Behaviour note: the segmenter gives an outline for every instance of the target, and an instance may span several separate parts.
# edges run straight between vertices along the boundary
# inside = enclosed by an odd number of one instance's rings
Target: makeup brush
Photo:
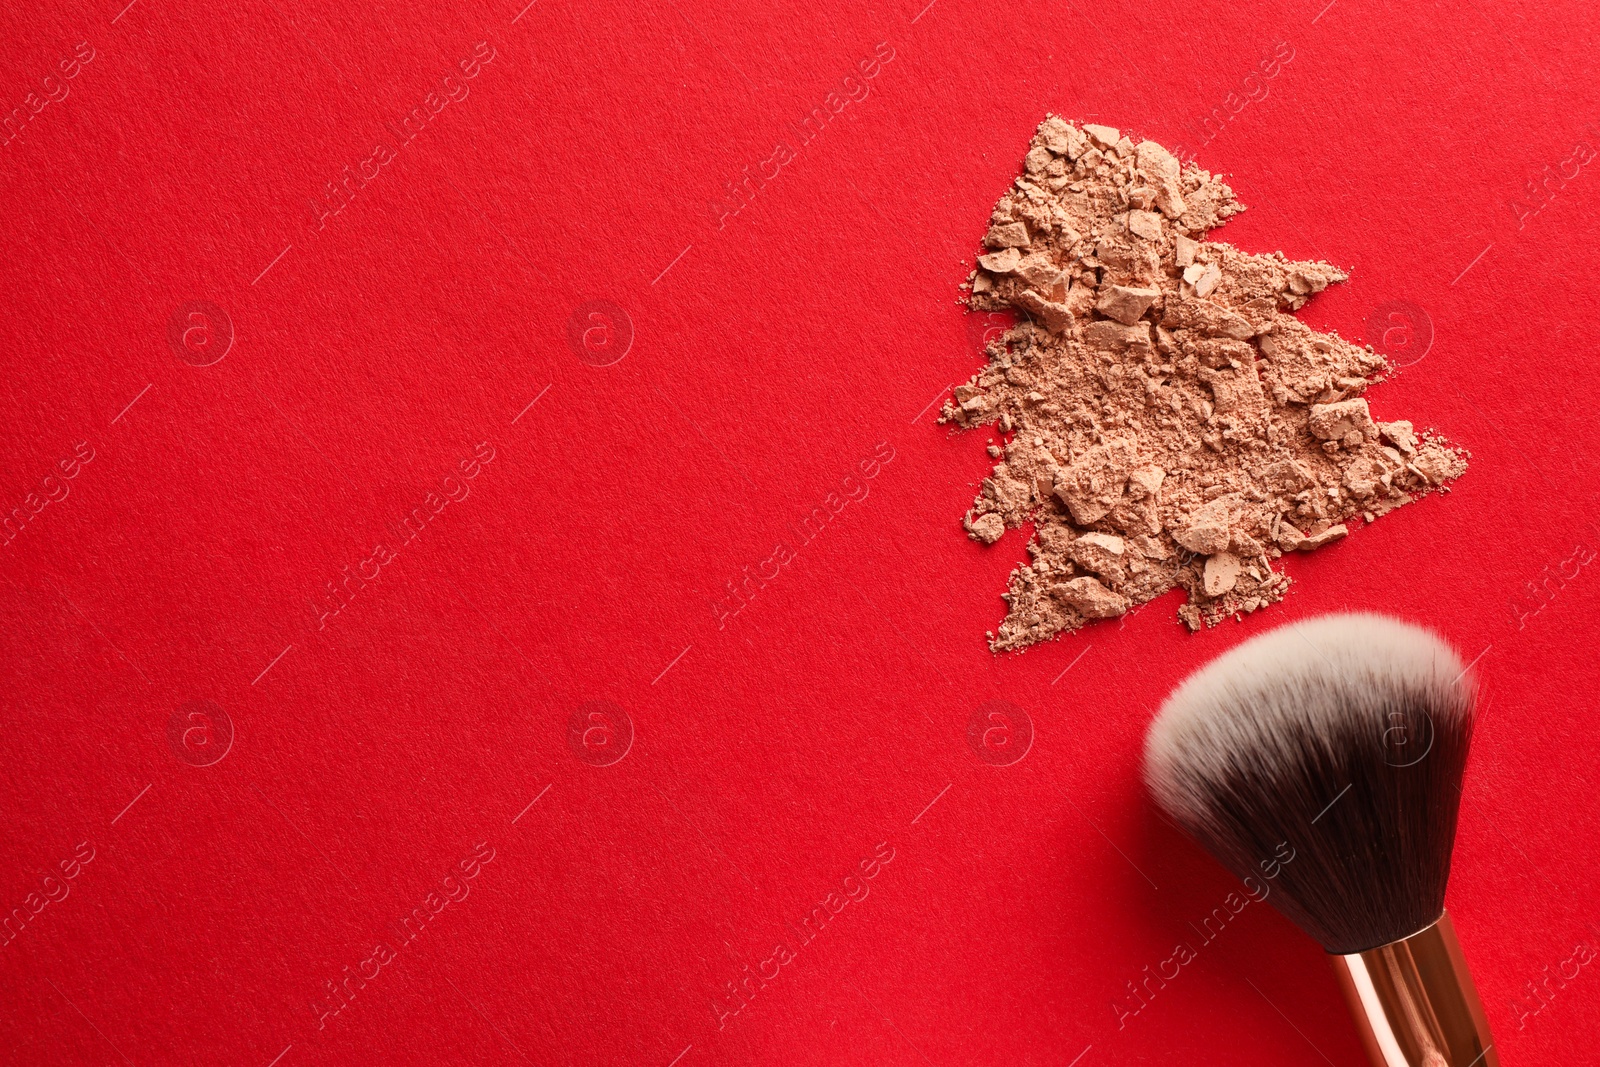
[[[1377,614],[1340,614],[1280,627],[1240,645],[1189,677],[1167,700],[1150,728],[1145,749],[1145,779],[1154,798],[1173,820],[1238,878],[1276,878],[1269,903],[1325,947],[1374,1067],[1498,1067],[1498,1059],[1481,1005],[1444,904],[1463,776],[1474,720],[1474,685],[1454,650],[1429,631]]]

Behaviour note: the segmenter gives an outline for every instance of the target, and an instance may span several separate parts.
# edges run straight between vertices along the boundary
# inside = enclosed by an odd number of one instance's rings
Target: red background
[[[0,550],[0,906],[32,917],[0,950],[0,1060],[9,1064],[969,1064],[1362,1062],[1321,951],[1266,907],[1252,905],[1122,1027],[1112,1004],[1234,888],[1219,868],[1155,817],[1137,775],[1150,710],[1187,671],[1264,626],[1344,606],[1380,609],[1437,626],[1477,663],[1489,700],[1467,785],[1450,900],[1507,1064],[1579,1062],[1591,1046],[1600,973],[1525,993],[1597,937],[1594,683],[1596,421],[1597,182],[1577,143],[1600,144],[1591,4],[1056,3],[611,5],[253,0],[227,5],[112,0],[0,14],[4,110],[67,87],[0,150],[5,376],[0,405],[4,513],[67,487]],[[1174,621],[1175,599],[1019,655],[993,658],[983,643],[1023,536],[979,548],[958,525],[987,466],[984,432],[951,438],[926,407],[981,364],[956,296],[990,211],[1047,111],[1182,144],[1233,179],[1249,210],[1217,234],[1247,249],[1334,261],[1352,274],[1302,312],[1307,322],[1381,344],[1368,315],[1391,300],[1417,309],[1388,342],[1412,366],[1370,395],[1376,414],[1435,426],[1474,453],[1461,483],[1286,569],[1300,581],[1284,606],[1192,637]],[[311,603],[482,442],[496,457],[322,629]],[[719,1030],[714,1002],[883,841],[895,852],[868,887]],[[719,624],[711,604],[883,442],[895,457],[741,612]],[[360,161],[483,40],[495,57],[318,232],[307,201]],[[337,1016],[311,1007],[481,842],[495,857]],[[969,716],[995,698],[1025,709],[1034,738],[1020,763],[987,764],[968,743]],[[585,300],[613,301],[634,331],[624,359],[597,368],[568,343],[568,318]],[[568,716],[589,700],[614,701],[635,731],[625,759],[595,767],[568,740]],[[168,339],[169,321],[190,301],[211,301],[232,323],[225,359],[194,367]],[[883,42],[893,51],[859,99],[802,147],[791,130]],[[796,156],[720,229],[705,204],[784,141]],[[221,734],[168,735],[172,717],[193,700],[215,701],[235,730],[223,760],[194,766]],[[1279,41],[1294,53],[1275,78],[1244,81]],[[80,441],[94,452],[70,480],[43,481]],[[28,901],[51,872],[71,892],[34,914]],[[95,57],[64,82],[58,65],[83,40]],[[86,840],[95,858],[63,883],[60,865]],[[1228,119],[1202,148],[1193,128],[1213,108]]]

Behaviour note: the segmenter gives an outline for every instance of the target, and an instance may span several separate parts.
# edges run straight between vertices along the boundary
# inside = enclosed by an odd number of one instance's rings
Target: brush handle
[[[1447,911],[1434,924],[1402,940],[1359,953],[1329,956],[1373,1067],[1498,1067],[1499,1060],[1479,997]]]

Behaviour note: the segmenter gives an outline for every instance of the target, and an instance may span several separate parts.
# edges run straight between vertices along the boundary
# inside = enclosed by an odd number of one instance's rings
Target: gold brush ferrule
[[[1447,911],[1429,927],[1401,940],[1359,953],[1328,956],[1357,1024],[1365,1048],[1374,1067],[1498,1067],[1499,1061],[1479,997]]]

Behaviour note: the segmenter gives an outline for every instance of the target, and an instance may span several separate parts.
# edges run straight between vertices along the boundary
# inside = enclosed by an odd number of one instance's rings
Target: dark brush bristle
[[[1267,901],[1335,954],[1360,952],[1410,936],[1435,921],[1444,909],[1463,773],[1473,729],[1474,687],[1458,657],[1442,640],[1425,630],[1378,615],[1349,613],[1284,626],[1244,643],[1193,675],[1170,696],[1150,729],[1145,753],[1145,778],[1156,800],[1179,825],[1238,877],[1261,882],[1275,868]],[[1281,862],[1282,844],[1293,850],[1293,860]]]

